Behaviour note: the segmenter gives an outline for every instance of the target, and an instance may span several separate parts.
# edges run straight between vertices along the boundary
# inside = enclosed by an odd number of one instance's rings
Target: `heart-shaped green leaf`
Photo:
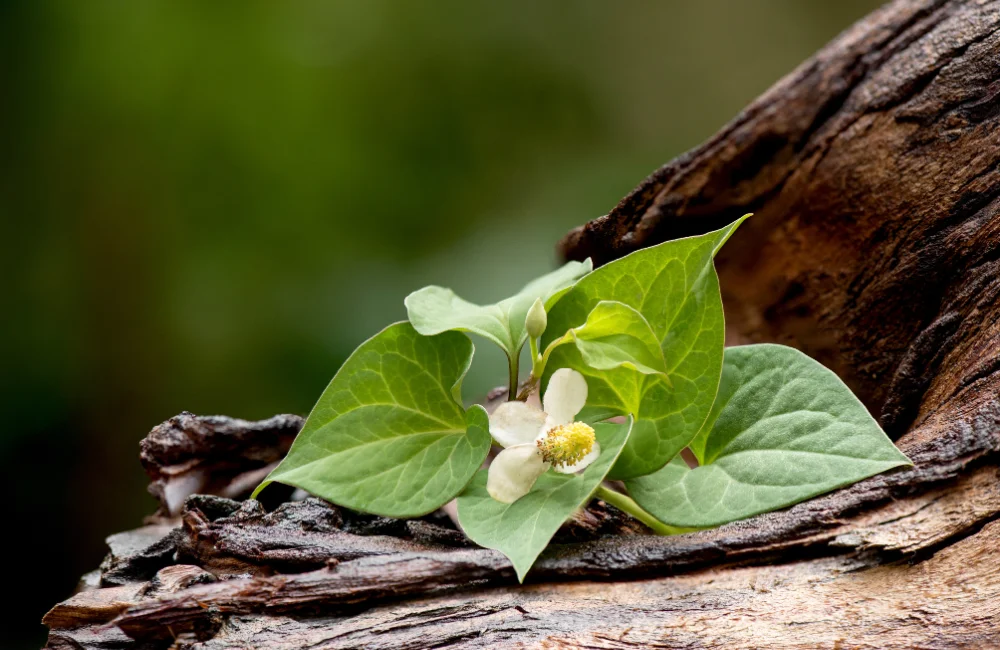
[[[718,525],[790,505],[910,462],[891,442],[859,400],[833,372],[797,350],[780,345],[766,344],[728,348],[725,355],[726,377],[708,432],[696,449],[703,465],[691,470],[679,457],[656,473],[626,482],[630,494],[640,505],[662,521],[675,526],[702,527]]]
[[[548,358],[559,345],[575,343],[585,365],[598,370],[609,370],[620,367],[631,369],[643,374],[657,374],[666,378],[666,365],[659,342],[650,325],[640,313],[623,303],[612,301],[601,301],[590,313],[582,326],[569,330],[565,335],[548,346],[545,353]]]
[[[548,310],[575,281],[591,271],[593,263],[588,259],[583,262],[570,262],[553,272],[539,278],[526,285],[519,293],[496,304],[480,306],[464,300],[449,289],[437,286],[429,286],[410,294],[405,300],[409,320],[418,332],[429,336],[452,330],[475,333],[499,345],[510,357],[518,353],[527,339],[525,321],[528,310],[536,300],[540,297]]]
[[[393,324],[361,345],[347,360],[324,391],[286,457],[257,489],[254,496],[272,480],[295,486],[337,504],[365,512],[394,517],[420,516],[436,509],[457,495],[468,483],[485,458],[491,445],[488,418],[482,407],[475,406],[465,412],[458,401],[461,382],[472,360],[473,346],[466,336],[454,332],[432,337],[420,336],[408,322]]]
[[[543,385],[556,369],[570,366],[585,375],[589,387],[588,406],[608,408],[622,414],[634,414],[637,419],[627,445],[609,476],[620,480],[645,475],[661,468],[691,442],[709,415],[719,383],[724,341],[724,318],[718,280],[712,260],[717,252],[746,216],[723,228],[701,236],[669,241],[628,255],[597,269],[580,280],[551,310],[543,342],[546,346],[571,329],[582,326],[602,301],[616,301],[633,309],[644,317],[660,347],[668,379],[621,366],[609,370],[590,367],[578,346],[562,345],[552,350],[545,368]]]
[[[510,559],[521,581],[552,537],[569,516],[588,502],[618,457],[628,438],[632,419],[623,424],[601,423],[594,425],[597,438],[601,446],[601,456],[579,474],[564,474],[548,471],[539,478],[529,493],[511,504],[502,503],[493,499],[486,490],[487,470],[479,471],[467,488],[458,498],[458,514],[460,523],[467,536],[481,546],[498,550]]]
[[[709,416],[698,433],[688,446],[700,464],[705,464],[705,448],[710,434],[721,412],[726,406],[739,387],[740,375],[736,366],[732,363],[726,363],[731,354],[727,349],[724,359],[720,382],[715,401]]]

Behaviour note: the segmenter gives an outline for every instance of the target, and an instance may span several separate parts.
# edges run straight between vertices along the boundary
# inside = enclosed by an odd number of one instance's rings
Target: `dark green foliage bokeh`
[[[568,228],[607,211],[652,169],[709,136],[763,90],[877,3],[872,0],[832,2],[712,0],[707,2],[254,2],[47,1],[0,2],[0,262],[3,273],[1,450],[6,554],[23,597],[9,608],[4,647],[38,647],[43,636],[36,622],[47,606],[69,594],[78,574],[100,562],[105,534],[137,525],[153,508],[137,458],[137,443],[151,426],[181,410],[259,418],[278,412],[306,412],[347,354],[366,337],[404,314],[402,298],[426,283],[446,284],[473,300],[496,301],[554,264],[553,244]],[[480,344],[466,391],[471,396],[505,380],[500,354]]]

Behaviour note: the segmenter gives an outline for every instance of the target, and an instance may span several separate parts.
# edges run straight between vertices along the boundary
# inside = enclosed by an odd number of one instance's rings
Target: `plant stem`
[[[668,525],[661,522],[652,515],[643,509],[629,496],[613,490],[601,484],[597,489],[595,495],[609,504],[639,520],[659,535],[673,535],[685,532],[683,529]]]
[[[534,375],[530,375],[519,391],[517,398],[520,401],[526,401],[537,388],[538,384],[538,380]]]
[[[532,376],[539,378],[541,374],[540,370],[538,366],[540,359],[538,352],[538,342],[537,338],[529,337],[529,344],[532,367]]]
[[[519,383],[518,379],[519,375],[519,355],[520,351],[519,349],[515,355],[508,355],[509,371],[509,382],[508,401],[515,401],[517,397],[517,391]]]

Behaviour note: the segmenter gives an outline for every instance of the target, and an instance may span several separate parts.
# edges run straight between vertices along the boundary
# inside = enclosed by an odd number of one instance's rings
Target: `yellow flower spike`
[[[542,454],[544,461],[555,465],[568,466],[579,462],[593,449],[595,441],[595,432],[592,427],[579,421],[555,427],[548,431],[545,436],[536,443]]]

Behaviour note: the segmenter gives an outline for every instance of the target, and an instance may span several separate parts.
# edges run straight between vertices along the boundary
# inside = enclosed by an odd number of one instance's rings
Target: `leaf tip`
[[[425,292],[430,287],[423,287],[423,288],[410,292],[403,300],[405,308],[406,308],[409,314],[414,308],[414,302],[419,299],[420,295]]]
[[[898,454],[899,452],[900,459],[895,466],[897,468],[910,468],[915,467],[915,463],[907,456],[901,451],[897,449]]]
[[[515,571],[519,584],[523,584],[525,579],[533,566],[538,557],[533,559],[525,565],[524,562],[518,562],[511,558],[509,558]]]
[[[721,236],[715,246],[713,253],[713,258],[722,247],[729,239],[732,235],[740,226],[745,221],[755,213],[747,213],[745,214],[728,225],[717,231]]]

